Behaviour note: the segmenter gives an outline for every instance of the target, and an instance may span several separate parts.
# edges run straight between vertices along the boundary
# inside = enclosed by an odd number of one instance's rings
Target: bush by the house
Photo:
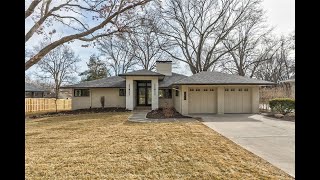
[[[269,101],[269,103],[270,107],[273,112],[278,112],[284,114],[291,112],[295,109],[295,100],[290,98],[276,98]]]

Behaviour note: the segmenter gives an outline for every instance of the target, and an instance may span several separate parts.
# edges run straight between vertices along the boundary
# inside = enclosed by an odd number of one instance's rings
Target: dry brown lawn
[[[26,120],[26,179],[293,179],[289,175],[275,167],[198,122],[146,123],[133,123],[126,120],[130,113],[103,113],[74,115],[45,118],[34,120]]]

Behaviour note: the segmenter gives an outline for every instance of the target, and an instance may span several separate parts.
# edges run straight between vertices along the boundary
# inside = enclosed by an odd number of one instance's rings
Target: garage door
[[[189,94],[188,109],[189,113],[216,113],[216,106],[217,102],[216,97],[216,89],[214,88],[189,88]]]
[[[227,113],[251,113],[251,89],[249,88],[244,87],[240,87],[238,88],[225,88],[224,97],[224,112]]]

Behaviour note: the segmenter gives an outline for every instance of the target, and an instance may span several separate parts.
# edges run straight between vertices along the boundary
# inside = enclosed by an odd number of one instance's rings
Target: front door
[[[137,95],[137,101],[139,106],[150,106],[152,102],[151,82],[149,81],[139,81],[137,84],[137,90],[138,88]]]

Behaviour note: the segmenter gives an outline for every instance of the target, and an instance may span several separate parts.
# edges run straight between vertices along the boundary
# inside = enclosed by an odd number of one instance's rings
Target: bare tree
[[[142,6],[151,1],[152,0],[115,0],[117,1],[109,0],[50,0],[34,0],[27,3],[25,14],[25,18],[27,22],[34,22],[30,29],[26,31],[25,40],[26,44],[35,34],[44,35],[44,39],[48,35],[56,33],[57,29],[51,28],[49,27],[55,26],[60,23],[65,28],[64,31],[68,30],[72,32],[59,38],[42,48],[25,62],[25,70],[27,70],[42,59],[47,54],[55,48],[67,42],[71,42],[75,40],[79,40],[87,42],[93,41],[99,38],[119,33],[126,32],[128,29],[126,25],[128,20],[125,15],[134,13],[134,7]]]
[[[169,0],[163,12],[163,20],[167,23],[168,27],[164,35],[170,37],[171,41],[170,45],[178,48],[173,51],[164,50],[174,58],[188,64],[193,74],[203,71],[207,71],[228,52],[223,46],[222,42],[230,32],[242,22],[247,20],[248,16],[250,16],[250,12],[255,9],[260,4],[260,0],[192,0],[188,1],[178,0]],[[233,48],[237,46],[236,44]]]
[[[276,82],[277,83],[280,81],[288,79],[293,76],[295,75],[295,70],[294,39],[294,35],[291,35],[287,37],[282,37],[279,39],[274,39],[274,41],[278,43],[277,44],[275,49],[273,53],[274,55],[266,61],[260,64],[260,65],[255,73],[255,77],[259,79]]]
[[[80,60],[75,54],[69,46],[65,45],[61,45],[51,51],[37,64],[38,70],[37,76],[43,79],[46,79],[51,81],[54,85],[55,98],[57,99],[59,98],[59,94],[60,88],[63,83],[70,83],[75,80],[75,78],[77,70],[77,64]],[[45,44],[41,44],[40,48],[44,46],[45,46]]]
[[[144,69],[153,70],[156,64],[156,61],[161,60],[165,60],[172,59],[163,50],[168,42],[167,37],[160,37],[159,35],[163,30],[163,22],[158,20],[160,15],[156,13],[161,10],[157,9],[149,9],[145,11],[145,14],[138,18],[136,22],[139,26],[129,33],[128,32],[129,42],[132,50],[132,54],[134,58],[138,65]]]
[[[228,58],[224,61],[220,62],[224,71],[242,76],[247,76],[252,78],[258,66],[263,62],[271,58],[272,53],[269,52],[273,50],[276,43],[270,44],[271,41],[268,40],[268,35],[272,32],[272,28],[268,28],[265,23],[265,19],[263,10],[257,6],[256,9],[251,9],[250,15],[247,20],[239,24],[233,31],[229,33],[227,37],[222,41],[228,53]]]
[[[134,17],[132,23],[128,24],[130,27],[131,31],[126,33],[121,34],[120,36],[116,36],[99,40],[99,49],[102,55],[106,56],[107,61],[109,66],[112,68],[115,75],[126,72],[130,69],[134,69],[136,67],[151,70],[155,68],[155,61],[166,59],[164,60],[172,59],[161,49],[165,48],[165,44],[167,43],[167,39],[159,36],[163,26],[159,20],[158,22],[160,9],[159,11],[157,4],[149,4],[145,11]]]
[[[132,50],[131,50],[128,42],[124,39],[117,37],[109,37],[111,38],[106,38],[102,40],[99,40],[99,45],[98,50],[100,51],[101,55],[105,57],[107,66],[110,68],[110,73],[111,73],[116,76],[122,73],[126,73],[129,70],[133,69],[136,62],[134,61],[134,57],[132,54]]]

